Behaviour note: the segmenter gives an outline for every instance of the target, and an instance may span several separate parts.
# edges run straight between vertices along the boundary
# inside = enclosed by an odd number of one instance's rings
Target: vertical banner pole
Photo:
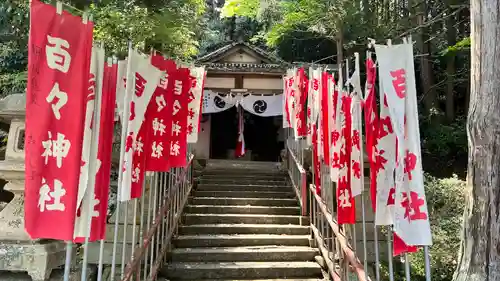
[[[120,149],[120,158],[118,176],[117,203],[115,212],[116,216],[115,224],[114,228],[113,249],[112,259],[111,272],[111,278],[115,280],[116,260],[117,248],[119,224],[120,208],[121,203],[120,199],[121,193],[122,176],[123,162],[124,155],[127,130],[127,122],[128,118],[129,104],[126,102],[124,102],[121,122],[122,128],[121,132]],[[131,57],[129,56],[127,63],[127,77],[131,76],[130,75],[131,67]],[[132,48],[132,44],[133,43],[129,42],[128,50],[131,55]],[[118,77],[118,81],[122,78]],[[131,82],[127,82],[128,84]]]

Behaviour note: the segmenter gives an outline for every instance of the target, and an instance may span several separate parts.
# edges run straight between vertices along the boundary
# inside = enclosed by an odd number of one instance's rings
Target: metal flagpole
[[[88,203],[87,208],[87,229],[85,235],[84,253],[83,258],[81,281],[85,281],[87,277],[88,246],[91,233],[91,229],[93,213],[93,204],[95,193],[95,185],[98,163],[99,134],[100,126],[101,112],[103,77],[103,62],[99,60],[101,58],[98,54],[102,52],[102,58],[104,58],[104,51],[102,42],[96,51],[97,72],[96,75],[96,90],[94,90],[95,99],[92,122],[92,140],[90,146],[89,168],[87,186]],[[84,208],[83,204],[81,208]]]
[[[116,261],[117,245],[119,225],[120,208],[121,202],[120,200],[122,183],[123,178],[122,174],[124,153],[125,153],[125,144],[126,140],[128,119],[129,103],[125,101],[123,105],[123,109],[121,121],[122,128],[121,133],[120,154],[120,158],[118,176],[117,201],[116,210],[115,212],[116,216],[114,229],[113,248],[112,260],[111,273],[111,278],[114,279],[116,267]],[[128,51],[129,55],[127,63],[127,79],[130,75],[132,63],[131,55],[132,51],[132,43],[133,42],[129,41]],[[129,87],[131,87],[133,81],[127,80],[127,86],[125,90]],[[118,77],[118,81],[120,81],[121,77]],[[128,96],[125,94],[124,99]]]

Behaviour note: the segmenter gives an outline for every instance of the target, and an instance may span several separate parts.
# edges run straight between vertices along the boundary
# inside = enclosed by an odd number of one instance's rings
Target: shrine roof
[[[252,73],[277,75],[286,73],[287,69],[295,67],[303,67],[307,69],[310,67],[319,67],[330,70],[337,70],[337,65],[325,64],[316,64],[305,62],[288,62],[283,60],[277,56],[261,48],[246,42],[239,41],[237,42],[232,42],[216,45],[214,50],[202,54],[197,58],[195,64],[205,66],[206,70],[211,72],[232,73]]]
[[[224,73],[228,72],[235,73],[254,73],[261,74],[282,75],[292,65],[271,53],[261,48],[246,42],[239,41],[237,42],[230,42],[218,47],[214,50],[199,56],[196,61],[196,64],[204,66],[208,72],[220,72]]]
[[[244,63],[200,63],[200,65],[203,65],[207,71],[220,72],[246,73],[263,73],[261,74],[267,73],[284,74],[289,66],[280,64]]]
[[[26,113],[26,94],[12,94],[0,99],[0,118],[3,122],[3,120],[9,120],[17,118],[24,118]]]
[[[235,42],[230,42],[210,52],[200,55],[195,61],[201,64],[206,63],[211,63],[220,62],[229,56],[239,52],[242,53],[243,51],[255,59],[260,61],[265,64],[269,64],[288,65],[288,63],[277,56],[263,49],[249,43],[242,41]]]

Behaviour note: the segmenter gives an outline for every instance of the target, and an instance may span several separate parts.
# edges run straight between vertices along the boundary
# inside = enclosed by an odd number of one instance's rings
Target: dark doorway
[[[228,159],[228,150],[235,149],[237,140],[237,135],[238,129],[237,124],[237,111],[235,106],[231,108],[226,110],[218,113],[212,113],[211,116],[210,153],[210,159]]]
[[[247,148],[252,151],[252,160],[257,161],[268,161],[275,162],[279,161],[280,153],[283,148],[283,144],[278,141],[278,135],[280,127],[276,121],[276,117],[262,117],[246,112],[245,113],[245,128],[244,135]]]
[[[280,158],[280,152],[284,147],[284,143],[279,140],[279,130],[281,130],[282,124],[280,117],[261,117],[244,111],[244,132],[245,146],[247,151],[251,151],[251,160],[256,161],[264,161],[277,162]],[[238,129],[238,116],[236,106],[222,112],[211,114],[210,159],[224,159],[233,158],[233,155],[228,155],[229,151],[236,148]]]

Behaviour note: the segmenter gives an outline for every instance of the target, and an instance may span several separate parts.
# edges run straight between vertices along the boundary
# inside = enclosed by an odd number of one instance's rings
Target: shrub
[[[434,281],[451,281],[457,264],[458,254],[460,244],[462,223],[465,204],[465,181],[461,180],[455,175],[450,178],[436,178],[428,174],[425,175],[426,196],[430,218],[433,241],[433,245],[430,249],[430,256],[432,279]],[[417,253],[410,255],[412,280],[421,281],[425,281],[425,266],[423,249]],[[399,260],[394,263],[395,280],[404,280],[404,264]],[[383,275],[387,275],[387,265],[382,265],[382,271]]]
[[[466,122],[465,117],[460,117],[450,124],[437,123],[426,120],[422,120],[421,128],[422,150],[423,165],[434,177],[449,177],[453,174],[458,174],[459,178],[464,178],[466,170],[468,158],[467,136],[466,131]]]

